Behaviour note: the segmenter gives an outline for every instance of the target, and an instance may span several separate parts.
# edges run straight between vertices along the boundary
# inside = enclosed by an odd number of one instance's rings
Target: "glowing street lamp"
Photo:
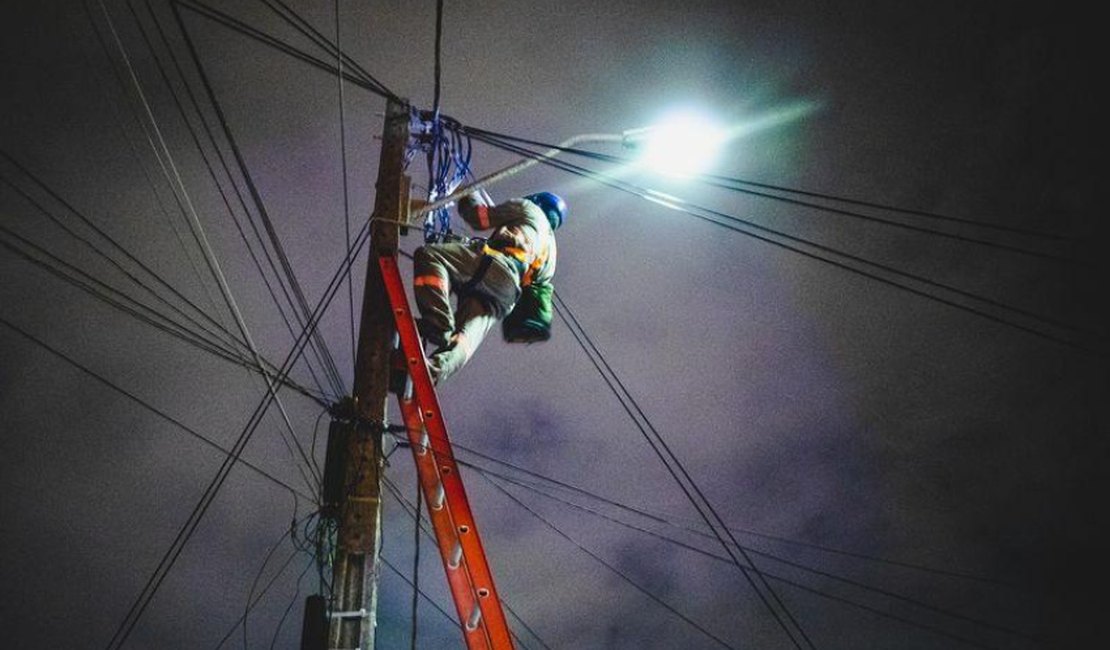
[[[676,115],[656,126],[626,130],[620,134],[590,133],[575,135],[536,157],[525,159],[479,179],[442,198],[425,205],[411,213],[408,223],[415,223],[425,215],[446,206],[471,193],[483,190],[490,185],[539,163],[557,156],[569,148],[583,143],[618,142],[625,148],[642,152],[637,165],[654,172],[675,176],[692,176],[711,166],[721,146],[727,138],[726,132],[709,121],[690,113]]]
[[[712,167],[727,137],[727,132],[709,120],[693,113],[678,113],[656,126],[626,131],[622,142],[626,148],[640,150],[638,164],[647,170],[670,176],[687,177],[696,175]]]

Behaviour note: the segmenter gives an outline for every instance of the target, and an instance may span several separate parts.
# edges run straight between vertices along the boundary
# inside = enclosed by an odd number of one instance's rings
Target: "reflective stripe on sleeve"
[[[429,286],[437,288],[445,293],[447,292],[447,282],[445,278],[435,274],[425,274],[423,275],[415,276],[413,281],[414,287]]]

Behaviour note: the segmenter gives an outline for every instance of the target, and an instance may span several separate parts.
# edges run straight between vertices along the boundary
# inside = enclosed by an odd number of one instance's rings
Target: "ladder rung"
[[[480,605],[476,605],[472,611],[466,623],[466,628],[471,631],[476,630],[482,618],[482,614]]]
[[[461,562],[463,551],[462,546],[460,541],[456,539],[449,560],[449,566],[452,570],[458,568]]]
[[[437,484],[435,493],[430,505],[434,510],[439,510],[443,507],[446,496],[446,494],[443,483],[440,480]]]

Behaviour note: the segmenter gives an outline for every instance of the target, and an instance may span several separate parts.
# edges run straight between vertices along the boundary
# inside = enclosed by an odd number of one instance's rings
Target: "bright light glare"
[[[702,116],[690,113],[676,114],[656,127],[645,129],[642,135],[642,151],[640,162],[650,170],[667,175],[680,176],[693,176],[711,168],[726,138],[726,131]]]

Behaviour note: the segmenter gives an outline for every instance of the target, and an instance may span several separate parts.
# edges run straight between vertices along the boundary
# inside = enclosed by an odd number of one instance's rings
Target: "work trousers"
[[[426,342],[437,347],[427,361],[434,382],[439,383],[460,370],[469,360],[495,323],[512,310],[521,293],[518,276],[504,260],[493,258],[481,279],[471,287],[466,286],[479,271],[485,256],[477,246],[451,242],[425,245],[414,252],[414,294],[421,317],[421,333]],[[461,292],[457,297],[457,309],[452,308],[450,294]]]

